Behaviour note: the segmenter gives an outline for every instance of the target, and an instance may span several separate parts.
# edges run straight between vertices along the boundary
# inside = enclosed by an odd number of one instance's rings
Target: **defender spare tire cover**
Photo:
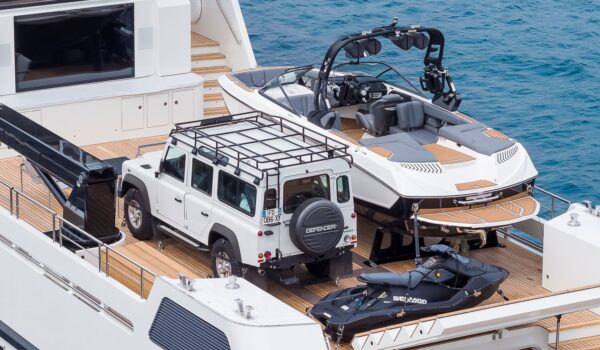
[[[303,202],[295,211],[290,221],[290,236],[293,243],[303,252],[310,255],[321,255],[335,248],[342,236],[344,228],[344,221],[342,213],[340,209],[335,203],[323,198],[312,198]]]

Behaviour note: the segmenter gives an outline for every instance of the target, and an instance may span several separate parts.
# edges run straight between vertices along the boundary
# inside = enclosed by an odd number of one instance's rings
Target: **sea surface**
[[[340,36],[388,24],[397,16],[400,24],[437,27],[445,34],[444,64],[449,67],[457,87],[463,98],[460,110],[520,141],[528,150],[539,172],[538,185],[574,201],[589,200],[600,203],[600,1],[549,0],[539,1],[440,1],[295,0],[240,0],[241,5],[259,66],[320,64],[327,48]],[[416,84],[421,73],[423,52],[413,48],[409,51],[389,50],[379,59],[396,66]]]

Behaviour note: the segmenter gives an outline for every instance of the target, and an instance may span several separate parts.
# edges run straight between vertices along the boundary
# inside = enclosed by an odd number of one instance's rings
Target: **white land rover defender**
[[[176,237],[199,248],[210,249],[213,276],[224,277],[234,274],[240,276],[252,266],[260,273],[270,270],[287,271],[299,264],[305,264],[310,272],[318,276],[340,277],[352,272],[351,250],[357,243],[357,226],[349,177],[352,159],[345,145],[293,122],[259,113],[250,113],[178,124],[171,133],[163,151],[148,153],[123,163],[123,176],[118,195],[124,198],[125,217],[129,229],[136,238],[143,240],[152,238],[158,233]]]

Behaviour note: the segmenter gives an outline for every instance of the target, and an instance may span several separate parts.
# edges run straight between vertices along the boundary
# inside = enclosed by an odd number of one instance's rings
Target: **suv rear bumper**
[[[267,270],[280,270],[289,269],[297,265],[338,258],[347,255],[351,257],[351,251],[354,247],[354,245],[345,246],[336,248],[325,254],[317,256],[314,256],[306,254],[300,254],[284,257],[277,257],[277,254],[270,259],[260,264],[260,268]]]

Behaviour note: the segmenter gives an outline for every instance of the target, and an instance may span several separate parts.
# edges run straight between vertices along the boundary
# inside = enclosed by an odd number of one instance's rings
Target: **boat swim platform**
[[[334,280],[314,277],[302,265],[295,269],[300,281],[297,285],[286,285],[270,279],[265,290],[302,313],[327,294],[341,288],[353,287],[359,284],[356,278],[360,273],[377,272],[404,272],[414,268],[414,261],[410,260],[387,263],[373,267],[365,264],[369,256],[377,225],[370,220],[360,217],[358,221],[358,245],[353,251],[353,275],[340,279],[337,286]],[[157,241],[139,241],[130,234],[124,224],[123,203],[122,199],[117,200],[116,223],[126,236],[125,242],[114,249],[158,276],[177,278],[181,271],[191,278],[204,278],[209,276],[210,268],[210,253],[200,251],[188,244],[176,239],[168,239],[161,250]],[[507,240],[499,239],[503,246],[472,251],[470,256],[484,262],[501,266],[510,272],[509,278],[500,286],[510,301],[549,295],[551,293],[542,287],[542,257]],[[21,165],[22,157],[14,157],[0,160],[0,180],[11,184],[40,203],[48,206],[58,214],[63,214],[60,206],[43,185],[34,181]],[[106,143],[81,147],[101,160],[122,157],[132,158],[136,156],[139,145],[164,141],[166,136],[152,137]],[[110,277],[137,293],[140,293],[139,285],[132,281],[131,275],[140,273],[138,269],[122,257],[112,254],[108,256],[111,261]],[[48,211],[21,202],[20,218],[44,233],[50,230]],[[600,321],[600,316],[590,311],[583,311],[562,316],[561,327],[576,327]],[[155,277],[149,274],[144,276],[143,296],[148,297]],[[554,317],[535,323],[551,331],[557,322]],[[487,306],[504,303],[504,299],[500,295],[496,294],[481,305]],[[579,344],[592,344],[596,348],[600,348],[600,336]],[[7,208],[10,204],[4,193],[0,193],[0,206]],[[160,145],[145,151],[162,149]],[[561,349],[567,349],[569,344],[561,344]],[[342,348],[350,348],[350,344],[342,344]]]

